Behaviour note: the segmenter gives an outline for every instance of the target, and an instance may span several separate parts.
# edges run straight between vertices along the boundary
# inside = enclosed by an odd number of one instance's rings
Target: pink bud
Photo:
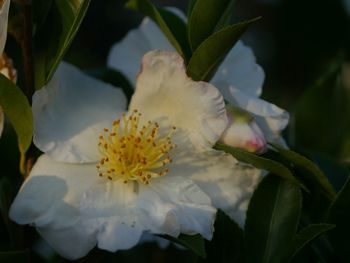
[[[228,125],[226,129],[223,133],[219,141],[230,146],[240,148],[253,153],[263,153],[266,149],[267,145],[266,140],[261,130],[251,115],[247,112],[239,108],[234,107],[230,105],[226,105],[226,110],[228,118]]]

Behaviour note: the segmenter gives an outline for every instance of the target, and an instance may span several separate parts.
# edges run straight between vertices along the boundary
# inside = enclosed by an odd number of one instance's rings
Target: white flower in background
[[[5,45],[7,36],[7,31],[8,17],[10,4],[10,0],[0,0],[0,54],[2,54],[4,50]]]
[[[267,102],[259,98],[262,92],[262,87],[265,76],[263,70],[257,63],[254,55],[251,49],[239,41],[229,53],[219,68],[211,83],[219,89],[221,93],[228,102],[233,105],[241,108],[248,112],[253,116],[255,121],[262,131],[266,141],[275,142],[285,144],[280,133],[288,124],[289,116],[287,112],[274,105]],[[175,51],[155,23],[148,18],[145,18],[139,28],[129,31],[125,38],[120,42],[115,44],[111,50],[108,59],[108,65],[124,73],[133,84],[138,71],[138,65],[143,55],[148,51],[157,49],[171,51]],[[239,137],[234,141],[238,141],[242,133],[235,134],[236,129],[232,129],[233,134],[229,137]],[[180,10],[174,9],[169,10],[176,12],[180,17],[184,17]],[[252,129],[248,134],[256,134]],[[240,147],[240,144],[236,145],[234,144],[230,146]]]
[[[142,68],[136,82],[136,89],[129,106],[129,111],[124,115],[127,101],[120,90],[85,75],[73,66],[62,63],[50,83],[33,96],[33,110],[35,130],[34,142],[45,154],[39,158],[30,175],[21,188],[10,210],[10,217],[18,223],[34,225],[43,238],[64,257],[74,259],[84,256],[97,244],[99,248],[111,251],[130,248],[138,243],[142,234],[147,233],[166,234],[177,237],[180,233],[191,234],[198,233],[211,240],[216,208],[221,208],[242,225],[249,198],[260,178],[261,171],[240,164],[230,155],[211,149],[227,126],[227,118],[223,99],[218,90],[209,83],[193,81],[186,76],[182,58],[174,52],[153,52],[146,53],[143,59]]]
[[[17,75],[16,71],[13,66],[12,61],[11,59],[7,57],[4,53],[4,49],[7,37],[8,13],[9,15],[10,0],[0,0],[0,74],[2,74],[14,82],[18,81],[17,80]],[[1,136],[3,128],[4,122],[4,116],[2,108],[0,106],[0,136]]]

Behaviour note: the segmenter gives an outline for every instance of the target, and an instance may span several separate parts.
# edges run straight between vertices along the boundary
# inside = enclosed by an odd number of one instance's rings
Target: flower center
[[[145,184],[149,184],[150,179],[163,176],[169,172],[169,169],[164,166],[172,162],[168,152],[177,146],[171,142],[171,138],[176,128],[174,127],[163,136],[159,135],[159,127],[158,123],[149,121],[146,125],[139,127],[139,121],[142,114],[135,110],[127,116],[123,114],[122,118],[118,119],[113,122],[113,126],[111,130],[105,128],[100,136],[98,145],[102,158],[96,166],[100,176],[112,181],[121,180],[125,183],[129,181],[139,181]]]

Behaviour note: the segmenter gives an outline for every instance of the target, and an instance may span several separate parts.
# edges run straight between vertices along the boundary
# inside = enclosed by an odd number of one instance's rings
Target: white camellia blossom
[[[227,126],[227,118],[223,97],[213,85],[205,82],[195,82],[186,76],[183,60],[176,52],[151,51],[143,57],[141,71],[137,78],[135,92],[130,103],[128,112],[123,114],[126,107],[126,99],[120,90],[87,76],[71,65],[62,62],[49,84],[33,96],[34,142],[45,154],[40,157],[19,192],[10,209],[10,217],[19,224],[32,224],[57,252],[68,259],[76,259],[85,255],[96,245],[102,249],[113,251],[130,248],[138,243],[142,234],[149,233],[177,236],[181,233],[190,234],[198,233],[207,239],[212,238],[216,209],[220,208],[242,225],[249,199],[261,176],[261,171],[237,162],[232,156],[212,148]]]
[[[287,126],[289,119],[288,113],[284,110],[259,98],[262,92],[262,87],[265,77],[263,69],[257,63],[252,50],[239,41],[229,53],[210,82],[218,88],[225,99],[231,104],[241,108],[248,112],[254,117],[255,127],[262,131],[266,141],[285,144],[281,136],[281,131]],[[142,22],[139,28],[131,30],[122,41],[115,44],[111,50],[108,59],[108,66],[123,72],[133,85],[138,71],[138,66],[143,54],[150,50],[157,50],[175,51],[164,35],[153,21],[146,17]],[[225,133],[225,136],[238,137],[237,141],[242,137],[242,133],[236,129],[231,129],[231,134]],[[252,140],[259,135],[254,129],[249,132],[253,137],[247,139]],[[182,18],[184,17],[180,10],[176,9],[170,9]],[[235,144],[230,146],[240,147],[241,144]],[[232,125],[235,120],[233,119]]]

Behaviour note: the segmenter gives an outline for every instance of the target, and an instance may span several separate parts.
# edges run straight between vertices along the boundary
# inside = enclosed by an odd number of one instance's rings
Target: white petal
[[[0,1],[0,55],[3,53],[6,41],[7,36],[7,32],[8,18],[10,4],[10,0],[4,0],[2,4]]]
[[[222,96],[216,88],[210,84],[205,82],[195,82],[186,76],[185,69],[182,58],[178,54],[171,52],[152,51],[146,54],[143,59],[142,67],[142,71],[138,77],[136,90],[129,105],[129,109],[138,109],[142,113],[145,120],[167,120],[173,125],[180,129],[190,132],[189,135],[192,141],[201,144],[214,144],[219,138],[226,127],[227,123],[227,119],[225,107]]]
[[[230,97],[226,97],[231,104],[237,105],[242,108],[253,114],[257,123],[262,130],[268,142],[281,142],[281,132],[288,124],[289,118],[289,114],[284,110],[280,108],[275,105],[258,98],[250,95],[239,90],[231,87],[230,90]]]
[[[159,234],[168,234],[173,236],[177,236],[181,233],[191,234],[198,233],[209,239],[211,238],[216,210],[211,205],[210,198],[205,194],[191,181],[185,179],[179,176],[167,176],[150,181],[150,185],[137,184],[132,181],[126,184],[117,181],[98,184],[92,187],[86,194],[81,206],[81,210],[84,215],[84,226],[98,232],[98,247],[112,251],[130,248],[138,243],[142,233],[146,231]]]
[[[118,70],[125,74],[129,81],[135,85],[137,75],[139,71],[139,66],[141,62],[143,55],[149,51],[153,50],[174,51],[174,49],[167,39],[154,22],[149,18],[145,18],[139,27],[129,31],[125,37],[119,42],[112,46],[108,58],[108,66]],[[179,11],[170,10],[176,13]]]
[[[62,229],[55,229],[48,227],[40,227],[36,229],[40,234],[49,244],[58,253],[63,257],[71,260],[75,260],[84,256],[88,254],[89,251],[95,247],[96,243],[96,237],[92,235],[87,235],[86,231],[81,227],[81,223],[80,221],[73,226],[68,228]]]
[[[264,82],[265,75],[263,69],[256,63],[256,59],[252,50],[239,41],[233,48],[229,53],[219,68],[211,82],[218,88],[225,98],[229,95],[229,87],[233,87],[237,89],[241,90],[251,95],[258,97],[261,95],[263,82]]]
[[[103,82],[92,78],[84,74],[75,67],[66,63],[61,63],[52,80],[42,89],[36,92],[33,97],[34,137],[34,142],[38,148],[57,161],[72,162],[90,162],[99,160],[99,154],[97,146],[98,142],[98,137],[103,128],[111,125],[112,120],[120,116],[120,111],[124,110],[126,106],[126,100],[121,90]]]
[[[190,177],[211,199],[214,207],[221,209],[229,215],[233,219],[242,226],[244,222],[245,215],[248,203],[253,192],[260,179],[261,171],[251,167],[240,164],[231,156],[215,150],[192,157],[188,156],[188,160],[184,159],[184,163],[183,174],[187,173]],[[200,169],[195,169],[194,165],[200,167]],[[188,163],[186,168],[185,162]],[[193,161],[197,158],[197,161]]]
[[[84,192],[93,184],[102,179],[97,176],[96,167],[91,164],[80,165],[74,164],[67,164],[53,161],[47,155],[43,155],[38,159],[31,172],[29,177],[23,184],[10,209],[10,217],[19,224],[32,224],[38,227],[52,228],[57,229],[67,228],[75,225],[80,219],[79,204]]]

